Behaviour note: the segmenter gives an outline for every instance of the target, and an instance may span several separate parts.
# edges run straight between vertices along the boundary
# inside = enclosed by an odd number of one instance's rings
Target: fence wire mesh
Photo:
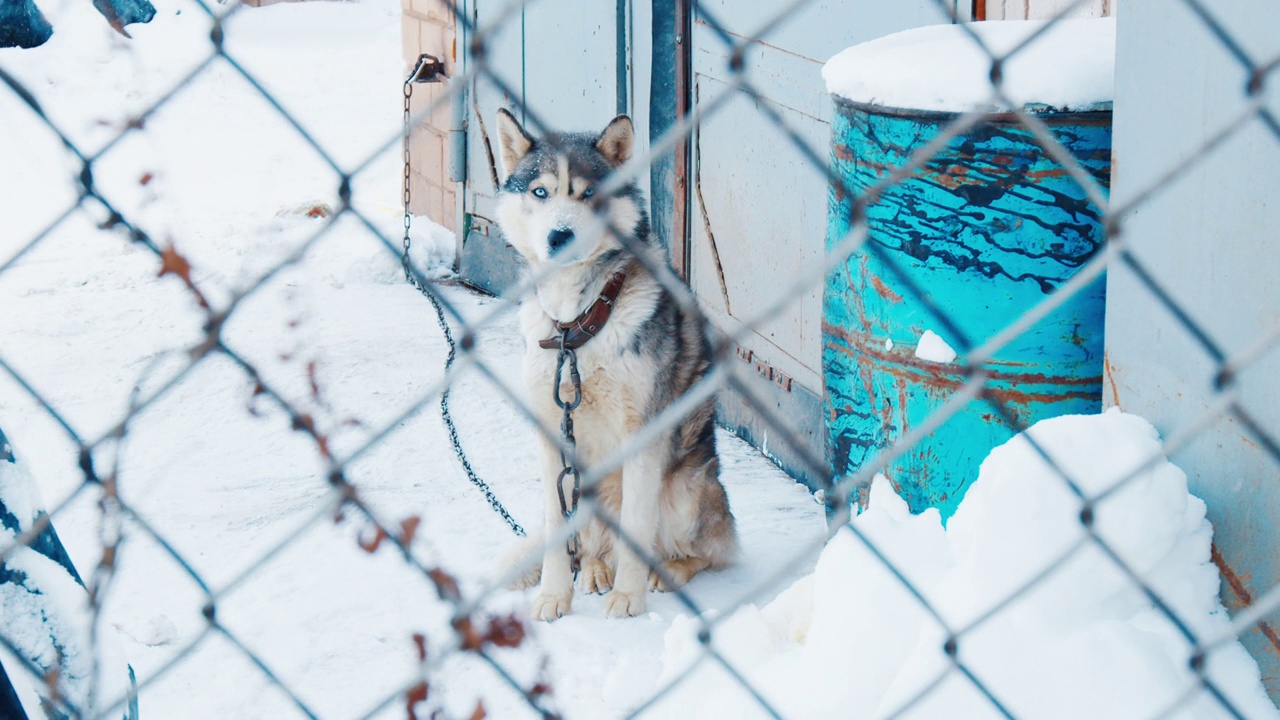
[[[223,332],[275,277],[305,260],[340,221],[352,221],[375,237],[397,263],[408,250],[408,227],[403,243],[354,201],[359,178],[381,157],[403,145],[408,160],[408,134],[391,136],[359,162],[341,162],[256,76],[228,45],[229,20],[246,9],[192,1],[209,19],[205,58],[141,112],[124,119],[112,137],[92,148],[77,142],[41,104],[41,89],[23,83],[0,64],[0,79],[25,111],[39,120],[72,160],[66,177],[75,199],[0,263],[1,280],[80,214],[94,219],[103,242],[133,244],[153,254],[156,271],[182,285],[203,316],[197,341],[152,359],[143,370],[126,408],[104,432],[88,435],[60,400],[22,369],[23,348],[0,342],[0,369],[54,421],[75,447],[83,482],[0,549],[0,561],[12,561],[87,495],[101,509],[101,560],[86,579],[94,639],[117,565],[129,563],[125,537],[146,536],[197,585],[204,629],[177,648],[163,668],[136,678],[141,694],[220,637],[307,717],[332,716],[275,668],[262,644],[226,624],[218,610],[226,597],[271,571],[271,562],[317,527],[348,516],[361,519],[364,549],[394,545],[403,575],[435,591],[453,635],[415,637],[421,667],[417,678],[389,693],[361,698],[369,717],[404,707],[411,718],[427,704],[438,670],[461,656],[471,656],[489,669],[489,679],[517,694],[536,716],[558,717],[557,692],[540,673],[509,669],[503,653],[527,641],[522,616],[491,608],[490,601],[519,571],[485,584],[460,583],[447,555],[414,544],[419,518],[396,519],[368,501],[347,470],[416,416],[427,412],[463,373],[475,373],[491,382],[504,401],[578,465],[558,427],[544,427],[523,394],[477,348],[478,334],[511,312],[544,278],[529,277],[478,315],[462,311],[443,289],[445,283],[406,261],[408,279],[436,305],[459,338],[457,361],[399,415],[337,451],[313,404],[323,392],[312,372],[303,400],[225,340]],[[893,554],[853,523],[854,501],[881,469],[970,403],[983,403],[1012,426],[1025,430],[1022,419],[988,388],[985,361],[1112,266],[1125,266],[1216,366],[1215,402],[1166,439],[1166,451],[1173,454],[1220,417],[1230,417],[1280,466],[1280,442],[1238,401],[1235,380],[1280,341],[1280,328],[1242,348],[1224,347],[1123,240],[1126,220],[1248,124],[1256,121],[1280,144],[1280,122],[1261,100],[1280,58],[1252,58],[1199,0],[1179,0],[1240,64],[1247,110],[1119,207],[1035,114],[1017,108],[997,81],[990,89],[990,105],[1014,108],[1012,116],[1104,212],[1105,243],[1076,274],[1013,324],[991,337],[968,337],[946,307],[932,301],[927,288],[911,287],[936,321],[960,342],[958,362],[968,369],[968,381],[935,416],[827,491],[828,531],[803,547],[789,548],[800,565],[836,533],[850,533],[894,576],[941,629],[949,665],[887,716],[902,717],[949,679],[959,676],[987,700],[994,715],[1015,716],[963,652],[969,636],[1087,549],[1099,550],[1181,635],[1195,680],[1160,716],[1174,714],[1188,699],[1205,692],[1231,717],[1245,717],[1205,671],[1206,657],[1254,626],[1280,605],[1280,588],[1272,588],[1232,620],[1230,632],[1210,638],[1196,633],[1094,528],[1094,511],[1160,457],[1154,457],[1101,493],[1091,493],[1028,435],[1032,447],[1077,499],[1082,537],[1012,592],[964,625],[956,625],[889,559]],[[113,198],[124,190],[100,183],[96,170],[130,148],[129,142],[215,68],[240,76],[332,176],[339,202],[315,232],[232,294],[211,292],[179,248],[183,238],[162,239]],[[167,397],[189,385],[204,367],[219,361],[236,368],[253,390],[249,412],[265,413],[306,438],[328,484],[302,521],[220,583],[207,579],[177,537],[136,505],[120,461],[133,426],[147,413],[162,413]],[[811,146],[770,104],[755,78],[749,49],[774,33],[813,0],[791,1],[747,37],[729,30],[711,9],[691,0],[691,12],[728,48],[731,91],[701,103],[597,189],[605,197],[628,186],[736,96],[745,96],[816,174],[853,201],[851,230],[824,257],[762,304],[763,309],[730,332],[717,327],[682,280],[619,227],[605,227],[685,309],[698,315],[713,345],[713,366],[703,379],[601,462],[579,467],[584,491],[579,512],[542,542],[560,547],[591,519],[600,519],[658,575],[663,563],[593,496],[591,489],[654,439],[672,430],[701,403],[721,390],[737,393],[816,477],[831,477],[827,460],[813,455],[729,359],[738,343],[857,252],[873,253],[907,285],[913,283],[894,258],[868,239],[865,208],[882,192],[921,169],[947,141],[980,125],[996,113],[966,112],[878,185],[861,192],[847,186],[828,160],[828,148]],[[519,79],[506,77],[494,61],[492,40],[501,29],[520,22],[528,2],[511,2],[490,26],[475,26],[473,17],[450,6],[466,45],[464,68],[407,123],[416,127],[481,83],[518,100]],[[21,665],[9,674],[47,687],[47,709],[56,717],[120,717],[127,700],[70,694],[50,658],[27,656],[14,627],[2,627],[0,642]],[[684,587],[673,592],[696,622],[702,662],[718,665],[771,717],[783,716],[714,642],[734,607],[768,600],[785,574],[780,571],[744,591],[729,610],[709,614]],[[1041,31],[1007,53],[994,53],[971,31],[968,36],[989,57],[995,81],[1001,66],[1044,36]],[[629,712],[642,717],[689,676],[675,676]],[[517,108],[534,134],[557,130],[543,123],[536,96]],[[1076,1],[1045,25],[1050,28],[1083,4]],[[426,457],[424,465],[454,464],[454,457]],[[937,0],[942,15],[953,14],[952,4]]]

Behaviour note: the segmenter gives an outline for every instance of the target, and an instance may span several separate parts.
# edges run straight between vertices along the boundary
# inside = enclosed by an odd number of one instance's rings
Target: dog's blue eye
[[[582,198],[587,199],[593,196],[595,192],[594,187],[589,187],[582,192]]]
[[[532,194],[536,197],[540,199],[545,199],[548,197],[548,193],[546,189],[541,187],[533,189]]]

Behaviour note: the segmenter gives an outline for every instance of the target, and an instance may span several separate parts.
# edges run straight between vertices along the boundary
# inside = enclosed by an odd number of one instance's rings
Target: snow
[[[24,464],[16,462],[16,451],[9,446],[0,455],[0,501],[7,512],[17,524],[17,528],[11,528],[0,515],[0,538],[7,539],[30,530],[43,505],[38,486],[31,477]],[[4,459],[6,456],[15,458],[11,461]]]
[[[127,689],[128,669],[118,642],[108,634],[100,639],[97,653],[91,652],[92,615],[88,593],[61,565],[28,547],[19,546],[3,560],[4,577],[0,579],[0,625],[13,651],[21,653],[23,659],[44,670],[61,669],[58,678],[60,696],[77,708],[88,709],[92,699],[123,697]],[[37,484],[31,476],[19,451],[7,443],[0,461],[0,498],[7,516],[0,518],[0,547],[5,547],[22,533],[29,532],[44,505]],[[17,520],[16,528],[8,526],[11,520]],[[14,658],[12,668],[21,667]]]
[[[1229,717],[1203,690],[1176,702],[1199,681],[1189,668],[1190,646],[1180,632],[1086,536],[1080,520],[1081,502],[1022,434],[992,451],[945,530],[935,509],[913,517],[883,475],[875,478],[867,510],[851,523],[892,562],[953,629],[975,627],[958,635],[958,658],[1015,717],[1072,718],[1150,718],[1173,706],[1172,718]],[[787,718],[884,717],[901,708],[951,666],[942,649],[948,633],[847,527],[831,539],[812,574],[762,609],[746,606],[722,622],[712,644]],[[1198,638],[1214,637],[1230,624],[1218,597],[1220,579],[1210,559],[1211,530],[1203,502],[1188,493],[1185,474],[1163,457],[1157,433],[1146,420],[1114,410],[1095,416],[1068,416],[1042,421],[1028,433],[1088,497],[1096,496],[1155,456],[1157,461],[1096,506],[1094,530],[1163,600]],[[705,717],[713,707],[720,716],[749,718],[764,715],[738,685],[717,667],[705,663],[658,708],[662,717]],[[1205,673],[1246,718],[1280,718],[1263,691],[1257,666],[1238,642],[1210,653]],[[955,671],[906,713],[906,717],[986,718],[998,715],[991,703]],[[665,641],[663,678],[681,674],[696,654],[695,621],[688,617],[674,621]],[[1083,547],[1017,600],[986,620],[983,615],[1083,541]]]
[[[1044,26],[1046,21],[993,21],[955,25],[936,25],[902,31],[842,50],[827,62],[821,71],[829,92],[855,102],[905,109],[954,112],[1009,109],[1009,103],[994,100],[991,78],[992,59],[965,30],[970,28],[997,58],[1007,53]],[[1063,19],[1003,63],[1001,89],[1015,106],[1077,110],[1096,109],[1112,101],[1115,48],[1115,18]]]
[[[212,598],[136,521],[123,521],[116,574],[103,600],[101,629],[117,629],[124,655],[138,673],[143,718],[288,718],[302,713],[231,641],[214,631],[178,660],[209,628],[199,609],[212,600],[219,625],[254,654],[321,716],[362,716],[422,676],[412,636],[426,634],[432,706],[465,718],[482,698],[490,717],[529,717],[526,705],[473,655],[452,654],[451,609],[393,549],[360,550],[370,527],[350,508],[340,516],[317,450],[226,356],[214,355],[180,378],[206,319],[187,290],[145,249],[99,227],[106,215],[91,202],[0,275],[0,354],[89,441],[102,436],[126,413],[137,386],[144,399],[172,380],[175,385],[131,420],[125,440],[95,449],[95,467],[116,470],[120,498],[156,529],[212,590]],[[315,422],[342,458],[386,428],[389,432],[345,472],[364,502],[389,522],[422,517],[411,551],[421,563],[456,574],[464,596],[477,593],[513,539],[454,462],[433,403],[405,416],[441,376],[445,348],[426,302],[402,282],[396,255],[350,217],[313,239],[326,223],[299,211],[323,202],[336,208],[338,177],[228,64],[217,61],[93,166],[98,188],[131,220],[190,259],[193,279],[218,308],[310,242],[301,259],[264,280],[224,326],[222,339]],[[773,701],[799,717],[870,717],[890,709],[942,665],[940,631],[904,587],[845,530],[820,555],[802,553],[826,533],[822,505],[750,447],[722,432],[722,473],[742,536],[744,563],[694,579],[688,591],[708,616],[723,618],[710,640]],[[1030,595],[962,638],[960,654],[1013,708],[1074,717],[1139,716],[1188,681],[1184,643],[1095,551],[1081,553]],[[962,625],[1079,536],[1078,507],[1022,440],[995,451],[945,531],[934,511],[911,517],[882,480],[856,523],[953,623]],[[401,108],[400,5],[393,0],[287,4],[239,11],[227,21],[227,48],[346,169],[398,134]],[[86,2],[54,7],[55,38],[37,51],[0,51],[0,65],[29,87],[74,143],[93,153],[209,55],[209,20],[194,3],[167,0],[151,25],[131,27],[132,42],[115,36]],[[671,595],[651,595],[649,614],[627,621],[604,620],[600,596],[577,596],[572,614],[552,624],[531,626],[526,644],[493,655],[526,688],[545,671],[556,708],[569,717],[614,717],[637,706],[700,654],[695,623]],[[1098,507],[1097,528],[1200,634],[1224,627],[1202,503],[1188,495],[1180,472],[1163,462]],[[0,165],[1,265],[74,202],[77,165],[11,92],[0,92]],[[0,425],[40,485],[71,556],[80,569],[95,567],[101,555],[99,489],[81,492],[77,444],[12,379],[0,374]],[[454,386],[453,412],[474,466],[527,527],[541,508],[532,429],[503,395],[475,370],[463,370]],[[1135,418],[1114,414],[1042,423],[1035,435],[1093,493],[1159,446],[1150,427]],[[706,661],[652,715],[750,716],[750,701]],[[354,205],[395,241],[400,227],[398,146],[394,144],[354,180]],[[1257,683],[1257,668],[1236,644],[1213,653],[1208,672],[1250,718],[1276,717]],[[477,355],[510,387],[518,387],[521,340],[509,311],[479,331]],[[955,675],[913,711],[916,716],[989,716],[990,709]],[[419,217],[414,226],[415,263],[437,277],[448,275],[453,235]],[[498,302],[448,286],[446,296],[471,320],[492,314]],[[531,594],[500,591],[484,604],[486,613],[523,612]],[[1185,716],[1216,716],[1202,694],[1182,708]],[[403,717],[398,697],[375,716]],[[24,496],[13,505],[28,515],[39,498]],[[0,607],[20,615],[24,606],[6,596]]]
[[[29,548],[19,546],[4,562],[6,571],[14,576],[0,585],[0,628],[4,628],[6,638],[26,659],[42,669],[63,670],[58,677],[59,695],[76,708],[105,707],[113,700],[123,696],[127,689],[128,670],[119,645],[110,634],[103,634],[95,645],[91,640],[92,615],[87,593],[62,566]],[[97,705],[90,705],[91,697],[107,701]],[[14,674],[19,676],[21,665],[13,665]],[[95,673],[96,661],[97,683],[89,682]]]
[[[289,718],[303,715],[230,640],[214,631],[181,660],[174,660],[210,627],[199,610],[212,599],[218,621],[322,717],[360,717],[422,676],[412,636],[427,635],[432,706],[466,718],[481,698],[491,718],[530,717],[526,704],[474,655],[453,654],[452,610],[393,547],[366,554],[356,543],[371,529],[354,510],[335,518],[327,467],[310,443],[230,359],[214,354],[133,419],[123,443],[104,442],[93,454],[102,475],[117,467],[119,496],[162,536],[216,594],[211,598],[137,522],[124,520],[116,573],[105,596],[99,630],[118,634],[124,655],[138,673],[142,718]],[[480,591],[513,538],[457,466],[432,397],[413,415],[402,417],[442,376],[445,346],[428,303],[402,280],[397,254],[401,228],[399,143],[395,142],[353,181],[353,204],[393,241],[391,251],[351,217],[341,219],[237,308],[221,338],[325,432],[335,455],[346,456],[388,427],[388,436],[347,468],[346,477],[386,523],[422,516],[411,551],[422,564],[454,573],[468,598]],[[217,309],[309,242],[327,223],[304,212],[321,203],[337,208],[339,177],[231,66],[219,59],[93,165],[96,185],[123,215],[190,260],[193,279]],[[106,434],[124,415],[138,386],[144,399],[178,376],[203,334],[205,315],[175,276],[159,277],[157,256],[118,233],[98,229],[107,215],[91,201],[0,275],[0,356],[39,391],[88,443]],[[395,0],[244,7],[226,21],[226,48],[346,170],[399,134],[402,108],[401,5]],[[57,31],[48,45],[31,51],[0,51],[0,65],[29,87],[72,142],[91,155],[209,56],[209,17],[192,1],[162,0],[152,24],[131,27],[132,41],[116,36],[87,2],[47,8]],[[551,625],[530,626],[526,644],[494,655],[526,688],[546,669],[554,706],[569,717],[600,717],[633,703],[659,669],[663,635],[682,607],[672,595],[652,595],[649,615],[628,621],[605,621],[600,596],[578,596],[571,615]],[[760,602],[812,569],[816,553],[794,557],[825,534],[822,505],[741,440],[720,434],[724,478],[749,562],[695,579],[688,591],[702,607],[725,610],[777,573]],[[0,87],[0,266],[74,203],[79,166],[12,92]],[[78,446],[20,386],[0,372],[0,425],[43,492],[62,540],[82,572],[101,558],[99,489],[79,493]],[[473,465],[526,528],[541,515],[534,432],[500,391],[474,369],[461,372],[452,397],[454,416]],[[510,387],[519,387],[522,346],[514,313],[506,312],[479,332],[477,355]],[[454,248],[453,234],[420,217],[414,221],[413,260],[425,273],[446,277]],[[493,312],[498,303],[451,285],[445,295],[472,321]],[[524,612],[532,594],[498,591],[483,605],[484,613]],[[4,476],[6,499],[28,516],[40,499],[14,493]],[[404,717],[403,699],[395,698],[377,717]],[[307,368],[313,362],[319,394],[312,396]]]
[[[915,353],[915,357],[931,362],[942,363],[951,363],[956,359],[957,355],[956,351],[938,335],[931,330],[925,330],[918,341]]]

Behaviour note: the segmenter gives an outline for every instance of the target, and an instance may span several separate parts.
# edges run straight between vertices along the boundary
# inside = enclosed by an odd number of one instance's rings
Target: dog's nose
[[[573,240],[574,235],[573,230],[556,228],[552,230],[548,236],[549,247],[552,252],[556,252],[563,248]]]

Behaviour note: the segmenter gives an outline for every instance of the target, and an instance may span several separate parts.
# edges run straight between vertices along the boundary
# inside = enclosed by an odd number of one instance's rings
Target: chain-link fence
[[[831,477],[827,459],[813,456],[731,360],[737,341],[858,252],[870,253],[904,280],[896,258],[868,240],[867,209],[884,190],[911,176],[950,140],[982,125],[993,113],[965,112],[892,174],[870,189],[849,188],[827,160],[828,148],[810,146],[773,108],[758,88],[747,50],[776,31],[809,0],[789,3],[747,37],[729,31],[713,12],[692,2],[692,12],[730,48],[733,92],[747,96],[816,173],[851,201],[851,229],[821,260],[784,288],[759,290],[773,295],[761,314],[728,333],[709,322],[686,284],[624,228],[609,227],[605,203],[597,203],[603,227],[684,310],[699,320],[709,340],[711,365],[687,393],[663,406],[651,422],[601,461],[584,466],[574,452],[571,400],[556,397],[569,420],[552,427],[478,347],[479,334],[504,318],[546,278],[536,273],[477,314],[460,309],[438,278],[427,277],[410,259],[409,216],[401,239],[353,200],[360,178],[377,158],[408,144],[408,131],[476,84],[487,84],[516,99],[518,79],[506,77],[491,64],[491,40],[502,27],[521,22],[524,3],[513,1],[491,26],[472,27],[472,18],[454,8],[457,26],[465,29],[467,68],[432,98],[429,108],[407,119],[404,134],[385,138],[377,150],[357,162],[341,162],[264,85],[228,45],[229,20],[245,9],[194,1],[208,17],[208,45],[193,69],[94,150],[80,146],[41,105],[41,88],[22,83],[0,65],[0,77],[26,113],[36,116],[73,160],[66,179],[75,197],[52,221],[0,261],[1,280],[81,213],[97,218],[103,242],[126,242],[151,252],[159,273],[181,283],[203,313],[198,339],[153,364],[172,363],[160,382],[142,382],[106,432],[87,436],[47,389],[20,369],[24,348],[0,342],[0,368],[57,423],[78,450],[81,486],[4,545],[0,558],[11,562],[19,549],[36,543],[72,504],[86,496],[98,503],[103,520],[101,560],[87,578],[92,628],[111,592],[116,564],[129,562],[122,536],[145,535],[196,583],[205,628],[177,649],[164,669],[137,677],[145,717],[147,688],[215,642],[232,647],[308,717],[328,717],[332,711],[312,704],[267,660],[256,639],[243,637],[220,616],[220,603],[228,594],[270,572],[272,562],[316,527],[350,515],[364,520],[363,547],[396,546],[400,573],[435,590],[453,636],[417,638],[421,675],[388,695],[361,697],[368,717],[406,706],[410,717],[430,704],[437,672],[460,656],[470,656],[489,668],[493,681],[514,691],[537,716],[558,716],[558,692],[524,660],[513,670],[506,654],[529,641],[523,616],[492,609],[493,597],[541,558],[539,549],[506,576],[488,583],[460,583],[447,557],[414,545],[418,519],[396,520],[370,503],[347,469],[392,436],[407,420],[448,402],[447,391],[466,372],[488,378],[510,412],[523,416],[562,456],[574,489],[564,503],[568,521],[540,540],[549,547],[572,547],[576,533],[598,519],[666,585],[677,586],[650,545],[628,537],[626,517],[615,517],[592,491],[637,452],[670,432],[719,391],[735,391],[817,477]],[[941,630],[947,666],[887,714],[903,717],[947,681],[958,677],[987,699],[992,715],[1015,715],[965,654],[966,641],[1020,598],[1034,591],[1080,553],[1099,551],[1178,633],[1195,680],[1161,715],[1175,714],[1190,698],[1206,692],[1228,716],[1245,717],[1206,670],[1206,657],[1253,627],[1280,605],[1280,590],[1272,589],[1232,620],[1228,631],[1214,637],[1197,633],[1094,527],[1095,511],[1161,458],[1152,457],[1099,493],[1089,491],[1029,435],[1028,442],[1076,499],[1083,540],[1043,560],[1043,568],[966,624],[956,625],[929,594],[890,561],[896,555],[853,522],[854,501],[881,469],[973,402],[1018,429],[1026,424],[989,386],[983,363],[1111,267],[1125,267],[1217,365],[1213,404],[1165,439],[1169,454],[1195,441],[1201,429],[1228,416],[1280,466],[1280,442],[1237,401],[1234,381],[1280,341],[1277,327],[1240,348],[1222,347],[1180,301],[1176,289],[1161,284],[1124,240],[1127,219],[1250,122],[1260,123],[1280,144],[1280,123],[1262,100],[1280,58],[1252,58],[1198,0],[1181,2],[1237,60],[1248,81],[1240,87],[1249,100],[1246,111],[1120,207],[1038,116],[1006,97],[999,69],[1045,34],[1041,30],[1007,53],[991,53],[990,105],[1002,107],[1065,170],[1103,214],[1105,242],[1077,272],[1014,323],[992,337],[968,337],[946,307],[932,301],[927,288],[912,288],[939,325],[960,342],[958,363],[968,370],[965,385],[933,417],[825,492],[829,532],[787,552],[801,566],[833,535],[849,532],[894,576]],[[338,206],[323,210],[321,227],[230,295],[207,292],[198,270],[178,248],[183,238],[163,239],[114,199],[123,189],[104,185],[97,172],[172,104],[180,102],[213,67],[242,77],[336,182]],[[262,288],[300,262],[343,220],[373,234],[439,312],[443,330],[452,332],[448,372],[401,413],[338,451],[314,410],[325,389],[309,367],[303,400],[225,340],[223,333]],[[215,361],[236,368],[253,389],[249,412],[261,412],[308,439],[330,487],[313,500],[307,520],[283,534],[223,583],[207,581],[179,542],[133,503],[119,462],[132,428],[146,413],[162,413],[167,398]],[[694,633],[701,646],[698,662],[720,667],[769,716],[784,716],[720,647],[717,637],[736,606],[767,601],[787,574],[780,571],[741,591],[735,605],[710,614],[685,587],[672,591],[695,621]],[[47,686],[46,701],[54,716],[120,716],[125,700],[100,702],[68,691],[56,658],[30,656],[14,628],[4,627],[0,639],[22,668],[6,667],[11,677]],[[597,197],[608,198],[623,190],[725,104],[717,100],[699,105],[594,189]],[[687,671],[665,681],[629,712],[644,716],[690,676]],[[518,109],[535,136],[554,129],[541,122],[537,97]],[[467,474],[500,510],[500,501],[468,465]],[[558,351],[566,373],[576,372],[572,352]],[[467,446],[468,438],[449,425],[454,447]],[[454,457],[428,457],[424,465],[455,463]],[[1045,26],[1050,28],[1082,3],[1076,2]],[[952,14],[952,4],[938,0],[941,13]]]

